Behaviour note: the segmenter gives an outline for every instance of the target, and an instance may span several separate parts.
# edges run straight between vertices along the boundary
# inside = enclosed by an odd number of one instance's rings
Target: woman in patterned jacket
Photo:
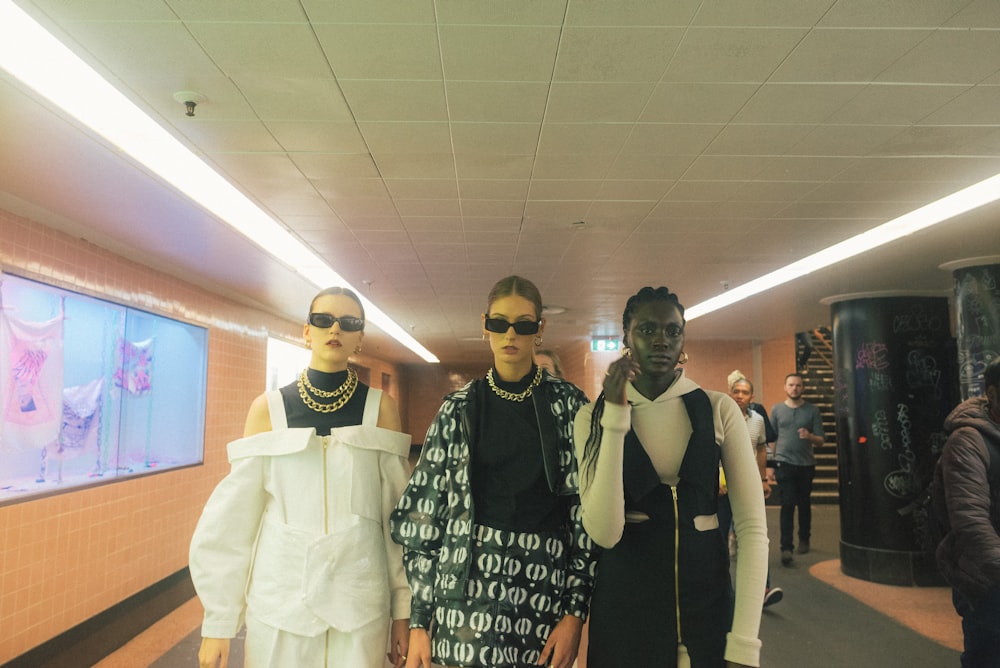
[[[427,434],[419,463],[390,521],[393,538],[403,546],[406,571],[412,594],[408,668],[430,668],[431,662],[448,666],[522,668],[539,665],[570,668],[576,658],[594,575],[592,544],[582,527],[572,442],[572,417],[588,400],[576,386],[547,374],[532,362],[532,348],[541,344],[544,327],[541,296],[531,281],[512,275],[498,282],[490,293],[482,319],[484,339],[488,337],[495,361],[486,376],[447,396]]]

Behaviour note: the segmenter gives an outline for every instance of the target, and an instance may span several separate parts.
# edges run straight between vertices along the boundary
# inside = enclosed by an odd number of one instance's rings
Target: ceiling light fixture
[[[157,174],[163,179],[321,289],[333,285],[351,287],[364,304],[367,320],[428,362],[437,363],[439,359],[330,267],[317,255],[193,153],[10,0],[0,0],[0,66],[23,83]]]
[[[739,286],[730,288],[719,295],[685,309],[685,316],[688,321],[723,308],[777,286],[873,249],[1000,199],[1000,173],[985,180],[963,189],[848,239]]]

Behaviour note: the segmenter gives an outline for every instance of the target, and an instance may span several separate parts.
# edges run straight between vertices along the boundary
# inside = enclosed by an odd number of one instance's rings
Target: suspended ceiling
[[[486,362],[478,317],[492,282],[513,272],[536,281],[548,304],[566,309],[548,316],[546,345],[569,346],[596,335],[618,335],[623,302],[642,285],[668,285],[690,306],[1000,172],[1000,4],[993,0],[598,1],[354,0],[128,0],[18,0],[22,7],[362,291],[445,363]],[[314,287],[0,70],[0,205],[236,299],[300,321]],[[768,339],[829,323],[829,295],[901,290],[947,295],[952,276],[939,265],[962,258],[1000,255],[1000,205],[990,205],[689,323],[688,337]],[[418,362],[416,355],[372,332],[381,354],[397,362]],[[184,89],[205,96],[192,118],[173,95]]]

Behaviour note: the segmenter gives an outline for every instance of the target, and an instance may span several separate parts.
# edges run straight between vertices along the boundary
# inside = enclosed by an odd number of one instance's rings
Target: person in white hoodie
[[[639,666],[715,668],[759,665],[759,630],[767,566],[767,538],[761,476],[751,447],[746,422],[737,404],[724,393],[703,390],[676,367],[689,359],[684,349],[684,308],[666,287],[645,287],[628,300],[623,317],[625,355],[609,365],[600,397],[577,412],[574,428],[584,527],[602,550],[592,595],[587,668],[632,668]],[[730,579],[728,550],[717,520],[720,458],[727,482],[739,548],[735,593]]]
[[[401,429],[398,409],[393,398],[360,382],[357,373],[347,365],[350,355],[360,352],[365,323],[362,303],[351,290],[335,287],[321,291],[311,303],[303,334],[312,358],[296,382],[258,396],[250,406],[243,437],[227,445],[231,470],[210,496],[191,540],[189,564],[196,591],[205,609],[199,660],[203,668],[227,665],[231,640],[246,623],[245,659],[247,667],[383,668],[387,656],[394,667],[402,666],[408,647],[410,594],[402,563],[402,550],[389,536],[388,517],[407,484],[410,439]]]

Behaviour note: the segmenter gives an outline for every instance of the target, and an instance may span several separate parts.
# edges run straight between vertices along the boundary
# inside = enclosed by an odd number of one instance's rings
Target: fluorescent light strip
[[[1000,174],[994,176],[827,248],[693,306],[685,310],[685,319],[690,320],[715,311],[792,280],[873,249],[971,210],[1000,199]]]
[[[119,148],[319,288],[340,285],[361,293],[326,264],[323,260],[164,129],[10,0],[0,0],[0,67]],[[369,300],[361,296],[368,320],[429,363],[438,363],[439,359]]]

